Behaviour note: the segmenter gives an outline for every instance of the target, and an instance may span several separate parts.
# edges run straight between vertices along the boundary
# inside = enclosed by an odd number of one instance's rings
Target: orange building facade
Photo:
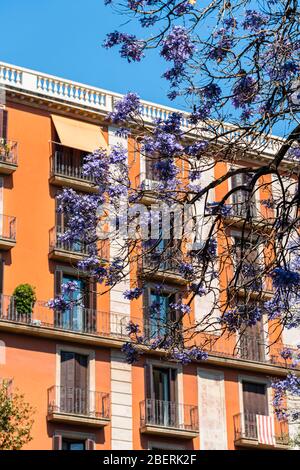
[[[0,138],[0,209],[1,301],[0,324],[0,377],[12,378],[15,385],[35,409],[32,440],[25,448],[34,450],[69,449],[106,450],[115,449],[188,449],[193,450],[260,448],[287,449],[288,426],[283,429],[273,416],[270,378],[284,376],[286,372],[284,361],[280,361],[275,350],[266,348],[269,337],[256,336],[237,354],[223,341],[210,351],[208,360],[184,366],[164,359],[148,350],[136,365],[127,365],[120,349],[128,338],[126,328],[129,319],[143,318],[137,301],[128,302],[122,295],[125,285],[117,286],[104,295],[86,294],[84,313],[79,319],[61,318],[45,305],[47,300],[60,293],[61,282],[77,278],[76,261],[85,254],[80,249],[60,242],[58,236],[63,224],[56,211],[56,196],[63,186],[73,188],[84,193],[92,190],[90,182],[81,173],[82,155],[95,148],[95,143],[110,145],[120,142],[128,146],[129,158],[133,159],[132,178],[143,177],[145,166],[134,153],[132,139],[125,140],[117,136],[115,130],[107,120],[107,115],[120,95],[33,71],[0,63],[0,84],[5,90],[6,99],[1,109],[3,123]],[[16,311],[12,294],[17,285],[28,283],[36,288],[37,301],[30,317]],[[275,440],[269,446],[258,441],[256,414],[270,416],[273,421]],[[173,110],[142,101],[145,121],[167,114]],[[193,305],[193,314],[198,318],[207,308],[205,297]],[[168,290],[176,293],[178,288],[176,276],[170,279]],[[216,165],[212,179],[227,169]],[[213,196],[218,201],[226,189],[221,187]],[[88,288],[90,280],[81,278],[82,289]],[[239,236],[237,226],[233,235]],[[263,345],[258,348],[253,347],[254,343]],[[149,279],[149,290],[153,282]]]

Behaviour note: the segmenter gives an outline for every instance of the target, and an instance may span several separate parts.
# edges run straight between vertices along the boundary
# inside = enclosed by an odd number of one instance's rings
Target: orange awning
[[[75,120],[56,115],[51,115],[54,124],[60,140],[61,144],[65,146],[89,152],[93,151],[100,148],[107,148],[107,144],[102,131],[99,126]]]

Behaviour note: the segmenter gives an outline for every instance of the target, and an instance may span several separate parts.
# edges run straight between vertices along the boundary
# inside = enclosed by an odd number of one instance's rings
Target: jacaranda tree
[[[149,50],[156,49],[167,65],[163,78],[169,82],[168,97],[186,108],[185,112],[171,112],[163,119],[143,120],[142,104],[137,94],[130,92],[116,103],[109,117],[111,124],[116,126],[121,137],[131,136],[137,152],[145,159],[147,171],[151,174],[151,185],[130,178],[131,164],[126,148],[119,145],[97,150],[85,158],[84,175],[92,177],[98,192],[87,195],[76,194],[71,188],[61,193],[59,210],[68,214],[68,225],[62,239],[72,243],[84,243],[90,254],[78,263],[78,268],[109,289],[124,280],[131,270],[136,283],[123,293],[126,298],[134,301],[144,294],[146,279],[141,273],[145,267],[153,274],[163,270],[174,270],[184,281],[169,305],[171,314],[161,320],[160,305],[155,302],[148,306],[149,321],[160,321],[156,334],[151,336],[151,327],[131,322],[128,326],[129,340],[123,348],[129,362],[135,362],[145,347],[164,350],[167,355],[183,363],[206,358],[208,335],[232,337],[239,331],[240,342],[244,331],[260,322],[271,323],[275,340],[279,340],[283,328],[300,328],[300,245],[299,230],[300,88],[298,79],[300,68],[300,8],[297,0],[264,0],[260,1],[234,0],[133,0],[123,1],[105,0],[118,11],[130,18],[125,30],[110,32],[104,42],[106,48],[118,47],[121,57],[130,62],[140,62]],[[297,411],[286,411],[284,398],[287,393],[300,396],[300,379],[293,372],[275,383],[275,407],[280,417],[298,418]],[[189,321],[192,302],[197,298],[209,299],[210,309],[201,320]],[[76,287],[70,283],[63,285],[63,295],[49,302],[52,308],[67,309],[65,294]],[[113,240],[116,247],[110,260],[102,260],[101,251],[107,239]],[[284,360],[297,364],[299,352],[285,349],[281,353]],[[233,243],[228,230],[238,224],[239,236]],[[130,33],[130,25],[138,23],[139,37]],[[149,206],[149,200],[156,201],[156,206]],[[163,288],[158,282],[157,292]]]

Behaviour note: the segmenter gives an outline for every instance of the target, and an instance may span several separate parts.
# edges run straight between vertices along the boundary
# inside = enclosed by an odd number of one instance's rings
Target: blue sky
[[[0,0],[1,33],[0,50],[0,60],[6,62],[29,68],[122,93],[135,90],[144,99],[174,106],[166,97],[168,87],[166,82],[161,77],[165,66],[155,51],[139,64],[128,64],[125,60],[120,58],[117,50],[106,51],[101,45],[106,33],[116,29],[128,20],[125,17],[114,13],[110,7],[105,7],[103,0]],[[126,24],[126,31],[135,32],[133,24]]]

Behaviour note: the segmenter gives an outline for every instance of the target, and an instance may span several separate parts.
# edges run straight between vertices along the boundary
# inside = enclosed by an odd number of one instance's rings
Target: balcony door
[[[85,278],[79,278],[70,274],[65,273],[58,269],[55,272],[55,297],[62,296],[62,284],[72,281],[77,286],[74,290],[68,294],[64,294],[64,298],[67,303],[67,308],[63,311],[59,310],[55,311],[55,327],[76,331],[94,333],[97,328],[97,292],[96,283],[93,279]]]
[[[176,393],[176,385],[177,373],[176,369],[168,368],[152,367],[152,372],[150,371],[151,376],[147,379],[151,382],[147,387],[149,391],[150,399],[147,400],[148,404],[147,408],[148,420],[154,425],[168,427],[178,427],[178,409]]]
[[[259,275],[262,267],[262,257],[259,251],[259,246],[261,246],[261,242],[259,238],[252,239],[248,239],[246,234],[244,239],[241,235],[234,235],[233,239],[234,245],[233,244],[234,254],[234,268],[239,270],[235,279],[236,285],[240,287],[246,287],[252,290],[256,291],[262,288],[262,281]]]
[[[76,277],[63,274],[63,285],[69,282],[73,282],[76,286],[76,289],[71,292],[63,294],[65,301],[71,306],[62,312],[62,328],[69,329],[77,331],[84,331],[84,298],[86,286],[84,280]]]
[[[265,349],[264,338],[263,325],[261,321],[258,321],[254,326],[250,326],[246,328],[242,331],[240,331],[240,338],[239,342],[240,356],[243,359],[261,362],[265,361]]]
[[[60,410],[61,412],[86,415],[88,413],[89,405],[88,387],[87,386],[88,356],[67,351],[61,351],[61,364],[60,387]]]
[[[268,415],[268,409],[267,386],[264,384],[252,382],[244,381],[242,385],[243,387],[243,398],[244,420],[244,430],[245,436],[250,438],[257,439],[257,434],[256,415]]]
[[[154,289],[149,289],[145,295],[149,297],[146,300],[146,313],[145,317],[146,325],[146,330],[150,338],[162,337],[170,332],[169,330],[171,325],[167,324],[175,320],[174,316],[174,312],[169,306],[176,302],[176,294],[171,293],[169,292],[159,293]]]
[[[238,189],[231,195],[233,207],[233,214],[240,217],[246,217],[248,214],[248,210],[249,208],[251,218],[252,217],[256,216],[255,196],[253,195],[249,198],[250,193],[246,190],[242,189]],[[231,177],[231,185],[232,189],[234,188],[238,188],[242,186],[248,187],[250,182],[252,178],[251,172],[246,174],[237,174]]]

